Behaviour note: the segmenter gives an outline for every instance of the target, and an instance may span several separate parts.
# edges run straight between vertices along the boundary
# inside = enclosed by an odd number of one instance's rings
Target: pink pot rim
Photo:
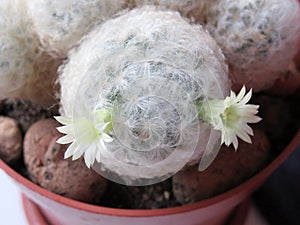
[[[36,192],[45,197],[53,200],[63,205],[92,213],[108,215],[112,216],[131,217],[147,217],[162,216],[174,214],[182,213],[195,210],[201,208],[206,208],[210,206],[231,198],[236,195],[245,192],[249,192],[255,190],[256,185],[263,181],[278,167],[284,162],[295,149],[300,142],[300,129],[292,140],[284,150],[281,154],[280,154],[267,166],[257,174],[238,186],[223,193],[215,196],[211,198],[207,199],[194,203],[188,205],[162,209],[145,210],[125,209],[119,209],[93,205],[81,202],[67,198],[51,192],[35,184],[15,171],[0,159],[0,167],[11,177],[16,181],[20,183],[32,191]]]
[[[25,216],[29,225],[50,225],[46,220],[44,216],[41,212],[38,206],[31,201],[23,194],[22,193],[21,198]]]

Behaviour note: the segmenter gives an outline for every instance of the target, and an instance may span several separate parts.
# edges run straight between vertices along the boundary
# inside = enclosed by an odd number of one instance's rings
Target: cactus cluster
[[[1,0],[0,3],[0,76],[1,80],[0,85],[0,98],[12,95],[20,89],[32,76],[34,70],[32,64],[36,60],[36,55],[35,53],[37,44],[37,40],[33,34],[30,31],[22,19],[23,13],[17,5],[15,1]]]
[[[71,0],[24,0],[26,3],[27,12],[35,31],[39,37],[45,50],[57,56],[65,57],[70,49],[77,45],[81,38],[94,26],[102,22],[120,10],[125,6],[125,0],[79,0],[75,1]]]
[[[230,0],[215,0],[209,2],[206,7],[204,14],[206,23],[205,28],[208,29],[222,49],[227,59],[230,66],[230,74],[236,87],[240,87],[244,84],[252,88],[256,91],[266,90],[271,87],[275,80],[279,78],[287,69],[289,64],[297,52],[297,47],[300,31],[300,10],[298,0],[246,0],[242,1]]]
[[[202,26],[190,24],[176,12],[159,10],[154,7],[146,6],[126,13],[104,23],[88,35],[77,50],[69,54],[69,60],[61,69],[59,81],[61,85],[61,112],[64,116],[56,118],[66,126],[59,128],[66,135],[57,141],[64,144],[72,143],[65,156],[75,159],[83,155],[87,166],[91,166],[105,176],[112,177],[117,181],[128,184],[152,183],[172,175],[187,164],[197,164],[203,155],[216,155],[222,141],[228,145],[232,143],[237,147],[237,135],[246,141],[250,141],[248,134],[252,134],[252,130],[246,123],[258,122],[254,115],[257,108],[245,106],[251,96],[251,92],[243,99],[245,89],[238,97],[234,95],[223,104],[225,97],[229,94],[230,84],[225,58],[214,40]],[[233,117],[237,116],[242,119],[233,122],[223,118],[225,114]],[[206,167],[212,160],[208,158],[199,167]],[[237,131],[230,128],[241,124]],[[213,129],[220,131],[212,137]],[[245,108],[245,112],[239,109],[239,105]],[[117,174],[112,176],[112,171]],[[229,114],[223,113],[227,110]]]
[[[53,85],[56,78],[59,85],[60,109],[61,116],[55,117],[63,126],[57,129],[65,135],[57,141],[62,144],[70,144],[64,155],[75,160],[83,156],[85,164],[110,179],[126,184],[142,185],[154,183],[169,177],[184,167],[199,163],[199,170],[204,170],[213,160],[222,144],[238,147],[238,138],[250,143],[253,132],[248,123],[257,123],[261,119],[256,115],[259,106],[248,104],[253,90],[258,91],[268,89],[278,77],[284,73],[295,54],[300,32],[300,12],[299,3],[295,0],[198,0],[181,1],[175,0],[83,0],[76,1],[60,0],[0,0],[0,98],[18,97],[27,98],[42,105],[49,106],[54,97]],[[232,90],[242,88],[237,96]],[[247,94],[245,86],[250,90]]]

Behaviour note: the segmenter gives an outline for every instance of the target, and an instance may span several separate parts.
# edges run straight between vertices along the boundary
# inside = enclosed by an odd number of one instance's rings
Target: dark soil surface
[[[133,186],[127,186],[110,182],[109,183],[107,191],[104,195],[101,205],[109,207],[117,208],[136,209],[146,209],[165,208],[182,205],[175,200],[172,190],[172,183],[171,178],[167,180],[153,185],[145,186],[139,186],[141,187]]]

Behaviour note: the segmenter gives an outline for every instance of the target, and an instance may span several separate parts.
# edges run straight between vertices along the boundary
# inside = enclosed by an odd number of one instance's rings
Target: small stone
[[[24,139],[24,158],[28,173],[32,181],[49,190],[58,194],[77,200],[90,203],[98,203],[106,189],[107,181],[93,170],[87,168],[82,158],[74,161],[70,159],[64,159],[64,153],[69,145],[61,145],[56,142],[61,135],[56,128],[61,125],[53,119],[45,119],[37,122],[32,125],[27,132]]]
[[[252,103],[260,106],[259,111],[259,115],[262,119],[262,121],[254,126],[261,130],[265,131],[267,135],[272,141],[273,146],[272,147],[272,151],[277,148],[278,143],[274,144],[276,142],[282,142],[282,138],[288,133],[291,133],[286,131],[291,129],[288,122],[290,119],[291,113],[295,111],[295,108],[291,108],[291,104],[286,99],[275,96],[268,95],[264,94],[259,94],[261,95],[256,96],[252,99]],[[280,150],[285,146],[280,146]]]
[[[22,134],[16,120],[13,119],[8,117],[2,117],[1,115],[0,120],[0,158],[2,159],[9,164],[12,164],[19,160],[21,156],[22,152]]]
[[[165,199],[168,200],[170,199],[170,193],[168,191],[164,191],[164,193],[163,194]]]
[[[161,195],[159,195],[155,197],[155,201],[158,202],[162,202],[163,200],[163,196]]]
[[[296,65],[296,66],[300,72],[300,49],[299,49],[294,59],[294,61]],[[298,45],[300,48],[300,43]]]
[[[272,88],[266,91],[268,93],[280,96],[289,96],[295,94],[296,92],[300,87],[300,73],[295,62],[294,61],[290,63],[288,70],[279,77],[275,82]]]
[[[0,114],[2,115],[5,107],[5,103],[2,99],[0,102]]]
[[[263,132],[255,129],[255,135],[252,139],[253,143],[249,144],[241,141],[238,150],[236,151],[231,147],[222,146],[219,153],[213,162],[205,171],[201,172],[198,171],[198,165],[189,167],[185,170],[179,172],[172,177],[173,187],[173,192],[177,201],[178,201],[182,204],[187,204],[199,201],[221,193],[236,186],[253,175],[265,166],[269,158],[269,145],[268,140]]]

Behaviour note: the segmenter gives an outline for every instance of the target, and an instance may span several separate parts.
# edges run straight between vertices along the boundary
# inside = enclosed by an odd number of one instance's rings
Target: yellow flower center
[[[233,128],[233,125],[237,123],[236,122],[240,119],[240,116],[238,114],[236,109],[234,108],[236,107],[230,106],[232,107],[227,107],[224,112],[220,115],[225,126],[231,128]]]

